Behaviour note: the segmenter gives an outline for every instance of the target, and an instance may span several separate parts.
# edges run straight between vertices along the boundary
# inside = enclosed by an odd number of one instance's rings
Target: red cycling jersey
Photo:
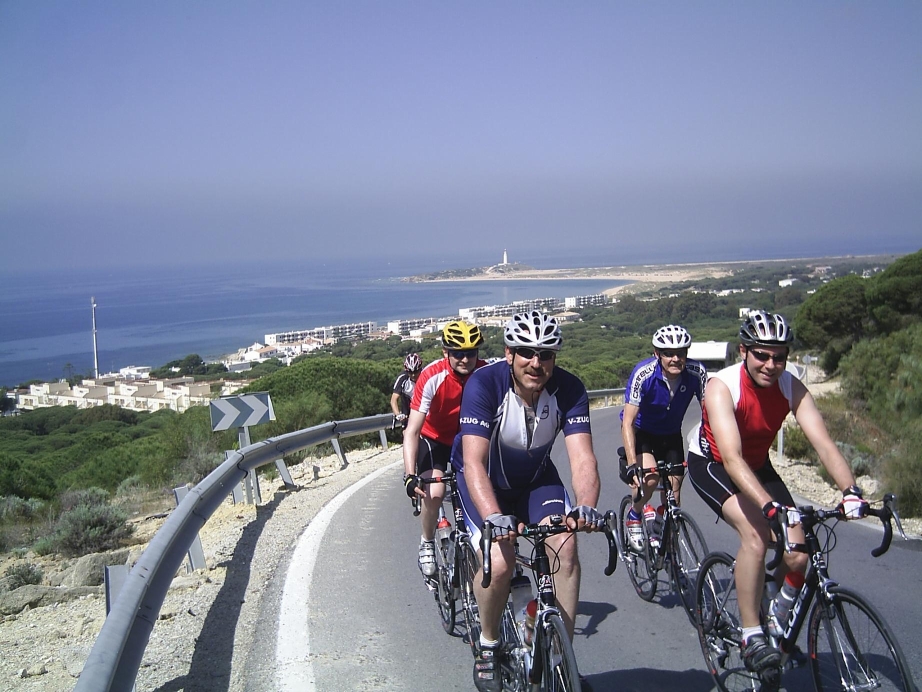
[[[426,415],[421,431],[422,435],[450,447],[459,429],[460,406],[463,387],[469,376],[460,376],[451,368],[447,357],[432,363],[425,368],[418,377],[410,407]],[[487,363],[483,360],[478,360],[476,367],[481,367]]]
[[[752,470],[757,470],[765,464],[772,443],[787,415],[791,411],[792,389],[792,374],[786,370],[776,383],[766,388],[756,386],[744,368],[746,364],[742,363],[721,370],[713,376],[724,382],[730,390],[735,410],[735,416],[740,435],[743,457]],[[690,450],[702,456],[713,458],[717,462],[723,462],[709,423],[706,406],[704,406],[699,436],[690,435],[692,442],[697,436],[700,450],[690,444]]]

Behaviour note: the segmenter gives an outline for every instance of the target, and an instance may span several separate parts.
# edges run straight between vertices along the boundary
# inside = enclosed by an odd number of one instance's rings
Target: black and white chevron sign
[[[270,397],[268,393],[255,393],[245,395],[225,397],[211,401],[210,409],[213,432],[236,428],[247,427],[267,422],[276,418]]]

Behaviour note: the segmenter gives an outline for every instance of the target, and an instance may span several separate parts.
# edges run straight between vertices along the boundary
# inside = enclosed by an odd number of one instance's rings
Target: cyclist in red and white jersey
[[[404,483],[408,497],[421,497],[420,515],[422,530],[419,552],[419,567],[426,580],[436,573],[434,539],[438,511],[445,495],[445,487],[442,483],[420,486],[419,477],[441,477],[448,467],[452,442],[459,428],[460,409],[462,390],[470,375],[486,362],[479,358],[479,348],[484,340],[478,326],[463,321],[452,321],[444,327],[442,336],[443,358],[432,363],[422,370],[415,386],[404,436],[403,453],[405,470]]]
[[[834,482],[843,491],[843,507],[849,519],[864,516],[867,505],[847,463],[829,435],[814,400],[804,385],[785,369],[793,334],[782,315],[753,311],[744,321],[739,331],[742,362],[719,371],[707,384],[702,421],[689,436],[688,474],[693,485],[704,501],[739,534],[740,544],[734,572],[742,627],[742,656],[747,668],[763,677],[763,690],[773,688],[779,678],[780,653],[767,639],[760,624],[760,602],[764,586],[764,559],[774,531],[779,530],[777,516],[785,507],[795,505],[790,493],[768,459],[769,448],[789,412],[794,416]],[[774,577],[779,586],[789,572],[800,576],[789,581],[802,583],[808,557],[802,552],[786,553]],[[803,529],[795,525],[788,532],[791,542],[804,543]]]

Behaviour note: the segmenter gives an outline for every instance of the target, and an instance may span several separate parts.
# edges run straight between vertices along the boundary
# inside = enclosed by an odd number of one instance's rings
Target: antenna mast
[[[93,354],[94,358],[94,378],[98,379],[99,376],[98,369],[97,333],[95,314],[96,304],[95,297],[91,297],[92,317]]]

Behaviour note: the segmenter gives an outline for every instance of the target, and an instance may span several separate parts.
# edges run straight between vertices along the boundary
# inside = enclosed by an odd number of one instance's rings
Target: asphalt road
[[[419,526],[401,489],[402,468],[392,468],[360,489],[336,512],[321,542],[313,570],[309,607],[309,655],[317,690],[472,690],[472,660],[468,646],[461,638],[444,634],[432,595],[425,589],[416,564]],[[621,564],[612,577],[604,577],[606,543],[602,535],[583,535],[579,537],[583,576],[574,644],[580,669],[596,690],[705,692],[715,688],[705,668],[695,631],[665,581],[652,604],[638,599]],[[880,531],[851,523],[837,528],[838,545],[829,558],[831,576],[867,596],[884,616],[899,639],[918,683],[922,678],[922,553],[920,543],[895,540],[890,552],[876,560],[869,553],[880,541]],[[615,452],[621,441],[616,409],[600,409],[591,414],[603,488],[599,507],[616,509],[626,489],[617,476]],[[683,506],[696,518],[711,548],[736,552],[732,533],[700,500],[689,482],[684,485]],[[804,669],[785,674],[785,690],[812,689],[812,682]],[[570,475],[564,445],[559,439],[553,458],[567,480]],[[700,414],[690,410],[688,423]]]

